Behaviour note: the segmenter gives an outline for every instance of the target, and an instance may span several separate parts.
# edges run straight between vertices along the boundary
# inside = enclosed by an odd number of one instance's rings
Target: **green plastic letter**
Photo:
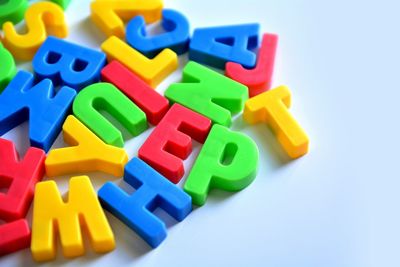
[[[184,186],[184,191],[191,195],[193,203],[200,206],[205,203],[208,193],[211,188],[216,188],[228,191],[238,191],[243,189],[249,185],[255,178],[258,169],[259,151],[254,141],[244,134],[232,131],[220,125],[214,125],[211,130],[207,139],[190,173]]]
[[[5,0],[1,1],[0,2],[0,26],[2,26],[5,22],[9,21],[13,23],[13,24],[17,24],[19,22],[24,18],[25,12],[28,6],[28,1],[26,0]]]
[[[97,83],[88,86],[79,92],[73,104],[73,112],[77,118],[91,130],[101,139],[108,144],[121,147],[125,144],[121,132],[106,119],[99,111],[104,111],[108,113],[121,123],[131,134],[135,136],[143,132],[147,127],[147,122],[145,113],[141,110],[127,97],[113,85],[108,83]]]
[[[14,59],[10,52],[2,46],[1,42],[0,44],[0,93],[2,92],[7,85],[12,79],[15,76],[16,72],[16,68]]]
[[[232,113],[238,113],[243,109],[245,101],[248,99],[248,92],[247,87],[195,62],[189,62],[185,67],[183,71],[183,83],[172,84],[166,91],[165,95],[170,101],[178,103],[211,119],[214,123],[229,127],[231,124],[231,117]]]
[[[68,6],[71,0],[50,0],[53,2],[57,4],[65,10]]]

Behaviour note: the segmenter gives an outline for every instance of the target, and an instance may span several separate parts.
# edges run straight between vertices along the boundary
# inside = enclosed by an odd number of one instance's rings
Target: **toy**
[[[24,17],[25,12],[28,7],[28,1],[26,0],[9,0],[5,1],[0,2],[0,25],[2,25],[6,22],[11,22],[15,24],[19,23]]]
[[[216,188],[228,191],[238,191],[248,186],[254,180],[257,173],[259,154],[256,144],[252,139],[241,133],[232,131],[225,127],[218,125],[214,125],[211,130],[197,159],[194,164],[192,169],[185,183],[184,188],[185,192],[192,196],[193,203],[200,206],[204,204],[208,193],[211,188]]]
[[[291,104],[291,96],[289,88],[285,86],[281,86],[261,94],[247,101],[243,115],[244,120],[250,124],[254,124],[262,122],[267,123],[271,126],[278,140],[288,155],[292,158],[297,158],[302,156],[308,152],[309,141],[307,135],[301,127],[290,114],[288,110]]]
[[[67,10],[68,4],[69,6],[71,0],[50,0],[53,2],[57,4],[65,10],[66,8]]]
[[[103,52],[96,51],[55,37],[49,36],[37,52],[33,59],[32,65],[36,76],[40,79],[48,78],[58,85],[66,85],[77,90],[79,90],[87,86],[100,80],[100,72],[106,63],[106,56]]]
[[[161,14],[163,6],[162,0],[97,0],[91,3],[91,20],[99,27],[101,31],[105,33],[107,37],[114,36],[123,39],[125,38],[125,28],[124,21],[128,21],[134,17],[140,15],[142,15],[147,23],[155,22],[161,19]]]
[[[192,205],[203,206],[214,189],[235,192],[244,189],[253,182],[257,174],[260,155],[256,143],[247,135],[230,130],[234,117],[244,109],[243,120],[251,124],[262,122],[270,125],[282,147],[290,157],[296,158],[308,153],[309,141],[307,135],[288,111],[291,99],[289,88],[283,86],[270,90],[278,39],[278,35],[263,33],[261,46],[259,42],[260,25],[255,23],[195,29],[191,39],[189,21],[181,12],[163,8],[163,0],[90,0],[91,20],[106,37],[99,52],[62,39],[68,35],[64,12],[71,0],[28,1],[24,0],[0,0],[0,23],[4,22],[3,31],[0,35],[0,256],[31,246],[32,259],[40,262],[56,259],[58,242],[65,257],[72,258],[85,254],[85,242],[83,236],[87,233],[94,251],[100,253],[112,251],[115,247],[114,235],[101,206],[135,232],[154,249],[167,238],[167,225],[164,216],[157,217],[160,208],[178,221],[184,220],[192,210]],[[87,175],[70,178],[70,192],[65,197],[59,192],[55,181],[40,182],[44,174],[48,178],[64,175],[76,175],[99,171],[107,173],[108,180],[123,177],[120,187],[114,182],[103,183],[97,195]],[[20,138],[19,129],[12,130],[26,121],[29,123],[29,135],[31,146],[23,159],[19,160],[12,142],[2,139],[2,135]],[[142,134],[149,135],[138,151],[128,151],[133,158],[130,162],[124,146],[125,139]],[[183,69],[182,80],[168,85],[163,95],[167,77],[177,70],[180,63],[189,61]],[[33,75],[24,71],[17,72],[16,66],[27,68],[18,61],[32,59]],[[30,228],[30,214],[25,218],[34,194],[32,234]],[[53,144],[62,128],[65,145]],[[185,161],[193,151],[195,156],[199,147],[200,152],[193,164]],[[21,20],[26,17],[26,30],[15,24]],[[244,128],[240,117],[234,128]],[[90,27],[84,20],[77,27]],[[148,122],[156,127],[147,130]],[[136,149],[128,144],[127,149]],[[177,57],[188,52],[188,56]]]
[[[229,127],[231,124],[231,114],[238,113],[243,109],[245,102],[248,98],[247,87],[195,62],[189,62],[183,70],[183,76],[182,83],[171,84],[164,94],[170,101],[178,103],[199,113],[211,119],[215,123]]]
[[[182,221],[190,213],[192,209],[190,196],[167,180],[143,161],[137,158],[133,158],[125,167],[124,181],[137,190],[131,196],[109,181],[99,190],[98,195],[103,206],[110,212],[122,221],[144,239],[152,248],[157,247],[167,236],[165,224],[152,213],[158,206],[163,209],[178,221]]]
[[[152,125],[157,125],[161,119],[162,119],[169,108],[169,103],[167,99],[154,90],[137,76],[117,61],[111,61],[102,71],[102,80],[113,84],[135,103],[139,108],[145,112],[148,120]]]
[[[16,68],[14,59],[10,52],[2,46],[1,42],[0,45],[0,60],[1,64],[0,73],[0,93],[2,92],[7,85],[12,79],[15,76],[16,72]]]
[[[111,36],[101,45],[101,49],[107,54],[108,61],[117,60],[142,79],[149,85],[154,88],[169,75],[178,68],[178,58],[175,52],[169,49],[165,49],[155,57],[152,60],[146,57],[136,50],[131,47],[121,40],[114,36]]]
[[[206,138],[211,127],[211,121],[205,117],[190,110],[178,104],[174,104],[138,151],[138,156],[172,182],[177,184],[184,174],[184,168],[182,160],[186,159],[192,151],[192,138],[202,144]]]
[[[12,253],[29,247],[31,239],[31,232],[28,223],[26,219],[19,219],[14,221],[3,224],[0,225],[0,256]]]
[[[108,83],[95,83],[83,89],[77,96],[73,104],[73,114],[90,129],[94,133],[107,144],[123,147],[124,143],[123,137],[121,131],[117,128],[107,119],[99,111],[106,111],[122,124],[133,136],[137,136],[145,130],[147,129],[147,122],[145,113],[141,110],[121,92],[113,85]]]
[[[278,36],[274,34],[264,34],[263,37],[261,46],[258,53],[257,64],[254,69],[247,69],[243,67],[238,63],[228,62],[226,65],[226,75],[232,79],[241,83],[247,86],[249,90],[249,96],[253,97],[261,93],[270,89],[274,66],[276,52],[278,40]]]
[[[7,22],[3,24],[4,37],[3,44],[13,55],[16,59],[25,60],[31,60],[41,45],[45,40],[49,31],[54,35],[61,38],[65,38],[67,35],[67,26],[63,11],[58,5],[50,2],[38,2],[31,5],[26,11],[25,16],[26,26],[28,30],[26,34],[18,34],[16,31],[12,22]]]
[[[99,253],[103,253],[111,251],[115,248],[114,236],[106,217],[97,198],[97,196],[87,176],[79,176],[70,178],[69,187],[68,200],[65,204],[60,194],[54,181],[49,181],[41,182],[36,185],[33,214],[31,249],[33,258],[37,261],[46,261],[55,259],[56,256],[55,235],[59,233],[64,256],[70,258],[79,256],[84,254],[85,250],[83,244],[81,228],[84,225],[90,237],[91,244],[95,252]]]
[[[43,178],[44,174],[44,166],[45,154],[42,150],[35,148],[29,148],[24,158],[20,161],[13,142],[0,138],[0,188],[6,188],[6,192],[0,194],[0,219],[6,222],[0,226],[0,256],[7,254],[29,247],[30,241],[30,230],[27,222],[25,218],[33,197],[34,189],[35,184]]]
[[[250,51],[258,46],[258,40],[259,24],[244,24],[242,25],[238,25],[214,27],[207,28],[195,29],[190,43],[189,52],[189,59],[196,62],[209,65],[217,68],[224,69],[227,62],[235,62],[241,64],[247,68],[252,68],[256,63],[256,54]]]
[[[0,96],[0,135],[2,135],[25,121],[29,119],[29,136],[31,145],[42,149],[48,151],[59,133],[62,125],[70,109],[76,94],[75,90],[67,87],[62,87],[56,94],[51,80],[45,79],[34,85],[34,78],[31,73],[23,71],[19,71]]]
[[[44,164],[46,156],[43,150],[35,148],[29,148],[24,158],[20,160],[13,143],[8,140],[0,138],[0,187],[7,188],[6,193],[0,193],[0,218],[7,221],[11,221],[25,217],[31,203],[33,196],[35,184],[43,178],[45,171]]]
[[[51,177],[79,172],[102,171],[113,175],[119,177],[123,175],[123,169],[128,159],[126,152],[122,149],[106,144],[93,133],[73,115],[67,116],[67,118],[63,126],[64,141],[73,146],[71,147],[63,148],[51,150],[49,153],[45,163],[47,176]]]
[[[162,51],[163,49],[168,48],[172,50],[179,55],[186,53],[189,45],[190,31],[189,22],[184,15],[174,10],[168,9],[164,9],[162,12],[162,27],[167,32],[152,36],[147,36],[146,31],[146,25],[143,16],[138,16],[134,18],[127,24],[126,33],[126,40],[128,44],[146,56],[152,58]]]

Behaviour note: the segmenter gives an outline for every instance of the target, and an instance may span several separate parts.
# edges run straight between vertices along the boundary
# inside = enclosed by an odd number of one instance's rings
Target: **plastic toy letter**
[[[169,48],[179,55],[186,53],[189,47],[190,28],[188,19],[181,13],[170,9],[165,9],[161,12],[163,17],[161,25],[166,32],[153,36],[147,36],[146,31],[146,25],[143,16],[138,16],[134,18],[127,24],[126,33],[126,40],[128,44],[150,58],[155,56],[165,48]]]
[[[16,68],[14,59],[10,52],[2,46],[1,42],[0,45],[0,63],[1,61],[0,70],[0,93],[2,92],[7,85],[12,79],[15,75],[17,69]]]
[[[4,224],[0,224],[0,256],[15,252],[29,247],[31,239],[31,232],[28,223],[26,219],[20,219]]]
[[[65,10],[68,6],[69,5],[71,0],[50,0],[53,2],[57,4]]]
[[[241,25],[236,25],[215,27],[195,29],[190,43],[189,54],[189,59],[200,63],[209,65],[216,68],[224,69],[227,62],[235,62],[240,64],[247,68],[253,68],[256,63],[256,54],[249,50],[256,48],[258,45],[258,34],[260,26],[259,24],[245,24]]]
[[[117,60],[133,72],[142,79],[149,85],[154,88],[173,72],[178,68],[178,58],[176,53],[169,49],[165,49],[152,59],[148,58],[115,36],[111,36],[101,45],[101,49],[107,54],[108,61]]]
[[[65,38],[68,33],[67,26],[62,8],[56,4],[48,2],[38,2],[32,4],[28,9],[25,15],[25,19],[28,30],[26,34],[18,34],[12,22],[6,22],[3,26],[4,36],[3,45],[13,54],[16,59],[25,60],[31,60],[34,56],[36,52],[47,37],[47,28],[54,35],[61,38]]]
[[[54,37],[48,37],[34,57],[32,64],[35,75],[40,79],[49,78],[56,84],[66,85],[77,90],[79,90],[87,86],[100,80],[100,73],[106,62],[106,56],[104,53],[91,49]]]
[[[247,101],[243,115],[245,121],[251,124],[255,124],[260,122],[269,123],[276,134],[278,140],[287,153],[292,158],[297,158],[302,156],[308,152],[309,139],[301,127],[295,120],[289,112],[288,109],[291,103],[291,95],[288,87],[284,86],[281,86],[261,94]]]
[[[163,96],[148,85],[141,79],[127,68],[117,61],[113,61],[104,67],[101,72],[103,81],[114,84],[120,90],[142,110],[146,113],[147,119],[152,125],[157,125],[169,109],[169,101]]]
[[[113,175],[119,177],[123,175],[124,166],[128,160],[128,157],[124,149],[105,144],[101,139],[100,139],[75,117],[71,115],[67,117],[63,127],[64,141],[73,146],[71,147],[63,148],[51,150],[49,153],[45,163],[47,176],[51,177],[79,172],[102,171]]]
[[[177,184],[184,174],[183,160],[189,156],[192,150],[192,138],[202,144],[205,140],[211,127],[211,121],[207,118],[178,104],[174,104],[151,134],[147,139],[139,150],[138,155],[142,159],[172,182]]]
[[[6,192],[0,192],[0,219],[6,222],[0,225],[0,256],[20,250],[29,247],[30,241],[30,230],[25,217],[30,206],[33,196],[35,184],[43,178],[45,170],[44,163],[46,155],[44,151],[36,148],[29,148],[24,158],[20,160],[13,143],[11,141],[0,138],[0,188],[6,188]]]
[[[253,69],[247,69],[237,63],[229,62],[226,65],[226,75],[232,79],[241,83],[249,87],[249,96],[253,97],[271,88],[271,84],[274,67],[276,50],[278,41],[278,36],[274,34],[264,34],[261,46],[258,51],[257,66]]]
[[[55,259],[56,255],[55,235],[59,233],[64,256],[70,258],[84,255],[85,249],[83,244],[81,228],[84,222],[91,240],[91,244],[95,252],[102,253],[112,251],[115,247],[114,235],[98,200],[95,192],[87,176],[77,176],[70,179],[69,186],[68,203],[64,202],[60,194],[54,181],[46,181],[37,184],[35,194],[33,213],[33,219],[31,249],[33,258],[37,261],[46,261]]]
[[[42,149],[48,151],[59,133],[62,125],[70,109],[76,94],[75,90],[68,87],[62,87],[56,94],[51,80],[45,79],[34,85],[34,76],[28,72],[19,71],[0,96],[0,136],[29,119],[29,134],[31,145]]]
[[[231,124],[231,114],[237,113],[243,110],[244,105],[248,97],[247,87],[195,62],[189,62],[185,67],[183,71],[183,79],[182,83],[171,84],[164,94],[170,101],[178,103],[203,115],[209,118],[215,123],[229,127]]]
[[[212,188],[216,188],[228,191],[239,191],[246,187],[255,179],[258,168],[259,154],[258,149],[254,141],[242,133],[232,131],[220,125],[214,125],[210,132],[208,137],[190,173],[184,186],[184,190],[192,196],[193,203],[197,205],[204,205],[208,192]]]
[[[99,197],[104,207],[122,221],[139,235],[152,247],[156,247],[167,237],[166,228],[163,222],[151,213],[159,206],[178,221],[182,221],[192,210],[191,200],[190,196],[170,182],[140,159],[134,157],[125,167],[124,181],[136,189],[136,190],[131,196],[111,182],[107,182],[98,192]]]
[[[0,218],[7,221],[24,218],[32,201],[35,184],[43,178],[45,171],[44,164],[46,156],[43,150],[36,148],[29,148],[25,156],[22,160],[19,160],[18,154],[12,141],[0,138],[0,187],[6,187],[7,189],[6,193],[0,192]]]
[[[24,17],[25,12],[28,7],[28,0],[8,0],[6,1],[1,1],[0,6],[0,25],[2,25],[6,22],[11,22],[15,24],[19,23]]]
[[[102,110],[106,111],[116,119],[135,137],[147,129],[147,122],[145,113],[141,110],[127,97],[113,85],[108,83],[96,83],[84,88],[77,96],[73,104],[73,109],[74,115],[107,144],[109,144],[120,147],[123,147],[124,143],[122,133],[105,118],[99,111]]]
[[[105,33],[107,37],[114,36],[123,39],[125,38],[125,28],[124,21],[130,21],[134,16],[142,15],[147,23],[152,23],[161,19],[161,14],[163,6],[162,0],[97,0],[92,2],[91,7],[91,20],[99,27],[101,31]]]

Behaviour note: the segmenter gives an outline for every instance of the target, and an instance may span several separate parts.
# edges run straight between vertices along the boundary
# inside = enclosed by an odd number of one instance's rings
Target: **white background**
[[[268,128],[263,125],[253,127],[244,124],[240,115],[234,122],[233,129],[246,133],[257,142],[260,152],[260,167],[258,177],[247,189],[235,194],[213,191],[204,207],[196,208],[182,223],[176,223],[161,211],[156,211],[168,224],[168,238],[154,251],[132,231],[107,212],[107,216],[114,231],[117,247],[112,253],[96,255],[86,241],[87,255],[72,260],[64,259],[59,246],[57,260],[48,264],[73,266],[77,265],[116,266],[124,265],[139,266],[325,266],[400,266],[399,252],[400,226],[399,205],[399,112],[398,108],[399,90],[399,4],[395,1],[326,1],[204,0],[200,1],[166,0],[165,7],[177,9],[187,15],[193,28],[206,26],[258,22],[262,25],[262,31],[276,33],[280,36],[275,73],[274,86],[285,84],[291,88],[293,95],[292,113],[309,135],[311,142],[310,153],[303,158],[293,161],[288,160]],[[97,49],[105,38],[89,19],[89,1],[74,0],[66,12],[70,31],[69,40]],[[26,266],[34,264],[30,251],[26,249],[0,259],[0,266]],[[28,146],[28,124],[26,123],[2,137],[16,141],[19,152],[24,154]],[[137,150],[150,133],[151,129],[140,136],[126,142],[126,148],[130,157],[137,155]],[[89,174],[96,190],[106,181],[119,179],[100,173]],[[181,80],[179,70],[158,86],[158,91],[163,92],[169,83]],[[67,192],[69,177],[57,177],[56,180],[62,192]],[[185,163],[188,173],[200,147],[196,144],[194,153]],[[54,147],[65,146],[60,135]],[[29,62],[18,66],[30,70]],[[188,60],[183,56],[180,68]]]

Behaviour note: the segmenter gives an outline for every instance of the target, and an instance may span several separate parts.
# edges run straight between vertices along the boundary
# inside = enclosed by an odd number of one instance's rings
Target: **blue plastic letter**
[[[197,29],[194,31],[189,50],[189,59],[200,63],[209,65],[217,68],[224,69],[225,65],[228,61],[238,63],[247,68],[253,68],[256,63],[256,54],[250,50],[256,48],[258,44],[259,24],[244,24],[242,25],[225,26]]]
[[[111,182],[107,182],[97,193],[104,208],[113,214],[141,236],[151,247],[157,247],[167,236],[165,224],[151,212],[158,207],[163,209],[178,221],[182,221],[191,211],[191,197],[160,174],[140,159],[135,157],[125,166],[124,181],[136,189],[136,190],[131,196]]]
[[[128,44],[148,57],[152,58],[154,57],[165,48],[169,48],[174,51],[179,55],[187,52],[189,43],[189,34],[190,29],[189,22],[185,16],[176,11],[168,9],[164,9],[162,13],[162,27],[166,32],[153,37],[146,36],[145,21],[142,15],[134,18],[128,23],[126,33],[126,39]]]
[[[49,36],[35,55],[32,63],[35,74],[40,79],[48,78],[52,80],[55,85],[66,85],[77,90],[79,90],[87,86],[100,80],[100,73],[106,62],[106,56],[104,53],[80,46],[55,37]]]
[[[42,149],[48,151],[61,130],[61,127],[68,113],[71,109],[72,103],[76,94],[75,90],[68,87],[62,87],[56,95],[53,85],[51,81],[47,79],[41,81],[34,86],[34,78],[31,73],[24,71],[19,71],[0,96],[0,135],[2,135],[25,121],[29,119],[29,134],[31,145]]]

